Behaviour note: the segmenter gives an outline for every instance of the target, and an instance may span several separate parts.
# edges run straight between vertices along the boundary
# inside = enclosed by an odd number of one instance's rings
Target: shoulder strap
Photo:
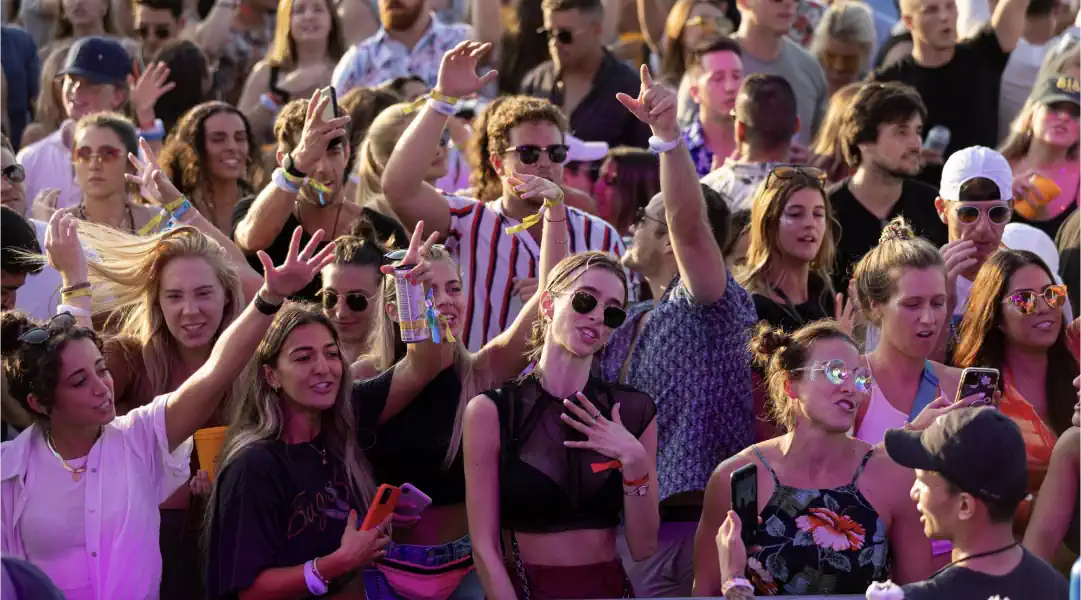
[[[774,481],[775,485],[779,487],[781,485],[778,478],[776,474],[764,456],[759,450],[756,445],[750,446],[758,458],[766,468],[769,472]]]
[[[874,448],[870,448],[864,456],[852,479],[851,485],[855,486],[859,477],[864,469],[866,465],[874,453]]]
[[[912,407],[908,416],[909,421],[914,420],[925,407],[934,401],[939,391],[939,380],[933,370],[933,363],[926,359],[917,393]]]

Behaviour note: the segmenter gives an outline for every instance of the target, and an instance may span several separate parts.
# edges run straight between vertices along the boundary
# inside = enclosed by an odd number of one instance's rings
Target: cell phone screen
[[[746,547],[750,547],[758,524],[757,477],[757,466],[753,464],[748,464],[736,470],[731,476],[731,498],[732,510],[736,512],[741,521],[741,537]]]
[[[999,380],[999,372],[994,369],[965,369],[962,375],[962,380],[958,392],[958,400],[977,394],[983,394],[984,399],[973,403],[972,406],[979,406],[994,405],[994,394],[997,388]]]

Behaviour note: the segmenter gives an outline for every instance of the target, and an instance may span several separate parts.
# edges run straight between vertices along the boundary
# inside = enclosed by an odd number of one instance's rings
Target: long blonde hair
[[[400,340],[400,330],[398,324],[388,316],[386,308],[397,302],[394,276],[384,275],[381,285],[382,306],[376,311],[367,346],[369,351],[360,358],[381,373],[391,368],[406,354]],[[501,382],[492,381],[492,373],[487,370],[478,369],[475,360],[475,355],[468,350],[460,338],[454,342],[453,368],[461,386],[450,443],[443,464],[448,468],[454,461],[461,447],[464,413],[467,402],[481,391]],[[453,266],[461,279],[460,271],[447,250],[441,245],[434,245],[430,249],[427,257],[429,261],[446,261]]]
[[[182,362],[178,352],[178,343],[168,329],[159,299],[163,270],[170,261],[179,258],[200,258],[211,267],[224,291],[225,299],[221,323],[211,343],[238,317],[246,305],[237,274],[227,261],[223,247],[194,228],[183,226],[148,237],[137,236],[95,223],[80,221],[78,225],[80,238],[90,251],[88,263],[90,279],[94,290],[94,313],[108,315],[105,329],[137,340],[141,348],[147,377],[157,394],[171,392],[171,383],[176,366]],[[226,400],[240,398],[241,388],[237,383]]]
[[[1045,83],[1042,79],[1036,85],[1025,102],[1021,110],[1011,124],[1009,133],[999,148],[1000,153],[1009,161],[1016,161],[1026,157],[1031,147],[1034,135],[1033,117],[1041,104],[1035,100],[1041,92],[1039,88],[1043,87]],[[1067,158],[1075,162],[1081,152],[1081,144],[1076,142],[1067,149]],[[1075,49],[1073,56],[1076,63],[1077,53]]]
[[[359,181],[356,187],[356,203],[397,220],[396,214],[385,199],[381,181],[387,162],[403,132],[415,118],[416,112],[411,110],[411,103],[396,103],[382,111],[372,122],[360,146],[357,163],[357,170]]]

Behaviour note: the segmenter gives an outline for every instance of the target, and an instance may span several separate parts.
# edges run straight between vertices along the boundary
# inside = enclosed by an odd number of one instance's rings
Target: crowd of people
[[[1066,600],[1081,533],[1081,248],[1081,19],[1072,0],[8,0],[0,11],[2,444],[0,448],[0,596],[21,599],[146,600],[350,598],[435,600],[786,596],[856,594],[875,600]],[[391,489],[408,499],[380,513]]]

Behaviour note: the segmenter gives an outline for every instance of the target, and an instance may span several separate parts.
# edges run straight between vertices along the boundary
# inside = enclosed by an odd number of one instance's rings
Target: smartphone
[[[401,515],[412,516],[420,515],[426,508],[432,504],[432,499],[410,483],[405,483],[400,488],[400,494],[396,508],[396,512]]]
[[[331,86],[323,88],[320,92],[320,98],[329,98],[329,101],[323,111],[322,116],[323,121],[328,121],[337,117],[339,113],[339,109],[336,97],[335,89]]]
[[[1000,378],[999,369],[970,367],[963,370],[956,400],[976,394],[983,394],[983,400],[976,401],[970,406],[993,406],[997,408],[994,398],[994,394],[997,389]]]
[[[395,486],[387,484],[382,484],[378,489],[371,505],[361,526],[361,530],[369,530],[375,528],[384,521],[387,517],[393,513],[400,497],[401,491]]]
[[[731,474],[730,482],[731,488],[731,506],[741,520],[741,537],[746,547],[750,547],[758,525],[757,470],[757,466],[752,463],[739,468]]]

